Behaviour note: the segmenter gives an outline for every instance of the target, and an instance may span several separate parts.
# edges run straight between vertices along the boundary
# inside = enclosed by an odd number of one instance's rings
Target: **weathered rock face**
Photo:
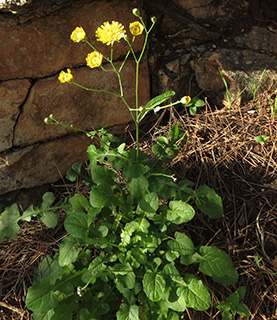
[[[55,9],[46,2],[38,0],[30,3],[29,11],[23,6],[18,6],[18,14],[13,15],[1,13],[0,18],[0,91],[1,96],[0,109],[0,177],[0,194],[23,188],[28,188],[56,181],[61,178],[74,162],[86,160],[86,148],[91,143],[90,138],[59,126],[46,125],[43,119],[51,114],[64,123],[85,130],[102,127],[111,128],[124,127],[131,119],[131,115],[121,99],[115,96],[87,91],[73,85],[60,83],[57,78],[62,69],[71,68],[75,81],[87,87],[120,93],[117,74],[109,72],[104,72],[99,68],[91,69],[86,66],[85,58],[92,49],[84,43],[73,43],[69,36],[76,26],[82,26],[86,31],[89,41],[107,57],[110,53],[110,47],[97,42],[94,35],[96,29],[105,21],[119,20],[128,31],[129,23],[135,20],[132,11],[135,2],[109,1],[57,1]],[[123,83],[124,97],[132,107],[135,103],[135,64],[131,60],[126,62],[121,73]],[[150,88],[148,67],[146,59],[140,66],[140,103],[145,104],[150,98]],[[114,62],[118,68],[127,51],[127,43],[123,40],[114,45]],[[134,47],[135,52],[142,48],[143,37],[138,37]],[[7,3],[6,10],[15,9],[16,3]]]
[[[253,88],[254,82],[257,83],[264,69],[266,70],[257,93],[267,90],[274,92],[277,87],[276,53],[277,33],[276,23],[277,17],[277,2],[270,0],[247,0],[221,1],[199,0],[195,1],[183,0],[173,0],[170,5],[166,0],[160,0],[158,5],[154,5],[150,0],[146,0],[145,6],[148,14],[156,14],[158,18],[158,24],[154,35],[152,39],[151,66],[154,77],[153,88],[157,93],[164,90],[174,89],[180,97],[187,94],[194,95],[202,94],[208,97],[209,102],[215,102],[218,106],[229,105],[224,84],[219,72],[221,70],[229,88],[231,101],[236,100],[236,107],[242,102],[249,101],[253,97],[249,85]]]

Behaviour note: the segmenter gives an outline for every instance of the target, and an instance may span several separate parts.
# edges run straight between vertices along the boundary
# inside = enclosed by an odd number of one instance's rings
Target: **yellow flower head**
[[[96,51],[89,53],[86,58],[87,65],[91,68],[93,68],[101,66],[102,62],[103,55],[100,53]]]
[[[71,70],[69,69],[67,69],[67,72],[63,71],[61,71],[59,76],[58,79],[61,83],[65,83],[70,82],[73,80],[73,75],[71,74]]]
[[[121,23],[114,21],[111,22],[113,23],[105,22],[96,30],[96,33],[97,41],[100,41],[108,46],[112,44],[116,41],[119,42],[120,39],[123,38],[126,31],[125,32],[124,27]]]
[[[190,103],[191,101],[191,97],[189,96],[185,96],[183,97],[182,97],[180,101],[181,103],[186,105]]]
[[[81,27],[76,27],[74,31],[71,33],[71,37],[70,37],[72,41],[77,42],[77,43],[85,39],[86,35],[86,34],[83,28]]]
[[[130,23],[129,28],[132,35],[136,36],[141,35],[144,29],[144,27],[139,21],[135,21],[135,22]]]

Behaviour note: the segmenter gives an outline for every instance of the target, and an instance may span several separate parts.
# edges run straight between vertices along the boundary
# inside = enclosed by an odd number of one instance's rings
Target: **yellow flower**
[[[111,22],[113,23],[105,22],[96,30],[96,37],[98,38],[97,41],[100,41],[108,46],[112,44],[116,41],[119,42],[120,39],[123,38],[126,31],[125,32],[124,27],[121,23],[114,21]]]
[[[182,104],[186,104],[186,105],[190,103],[191,101],[191,97],[189,96],[186,96],[182,97],[180,101]]]
[[[70,82],[73,80],[73,75],[71,74],[71,70],[69,69],[67,69],[67,72],[63,71],[61,71],[59,76],[58,79],[61,83],[65,83]]]
[[[141,35],[144,29],[143,25],[138,21],[136,21],[131,23],[130,22],[129,28],[132,35],[136,36]]]
[[[83,28],[81,27],[76,27],[74,31],[71,33],[71,37],[70,37],[72,41],[77,42],[77,43],[85,39],[86,35],[86,34]]]
[[[93,68],[101,66],[102,62],[102,58],[103,58],[102,54],[96,51],[89,53],[86,58],[87,65],[91,68]]]

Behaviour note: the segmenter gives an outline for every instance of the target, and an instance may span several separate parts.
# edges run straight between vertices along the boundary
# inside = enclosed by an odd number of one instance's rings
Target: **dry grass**
[[[226,251],[232,258],[240,274],[238,286],[230,289],[215,285],[207,278],[202,278],[213,293],[213,306],[208,312],[200,313],[189,309],[184,315],[184,319],[222,319],[215,306],[222,294],[228,295],[241,284],[247,287],[245,301],[251,312],[251,319],[263,320],[277,319],[277,288],[276,284],[277,258],[277,161],[277,114],[273,120],[268,105],[264,104],[259,113],[257,102],[252,102],[244,106],[229,111],[228,109],[212,110],[208,104],[201,114],[191,117],[187,113],[180,115],[176,110],[172,110],[169,121],[165,127],[156,128],[142,144],[142,148],[149,149],[158,135],[164,135],[171,125],[178,122],[180,128],[188,134],[188,142],[183,148],[181,154],[172,162],[172,169],[178,178],[185,178],[196,182],[196,186],[206,183],[222,196],[224,205],[224,215],[222,219],[212,221],[198,213],[192,222],[185,225],[186,231],[196,243],[214,245]],[[49,232],[40,222],[24,223],[17,239],[1,241],[0,246],[0,318],[4,320],[31,320],[31,315],[24,305],[27,288],[32,282],[32,275],[42,256],[46,254],[52,254],[57,250],[59,241],[63,236],[62,219],[57,228]],[[269,137],[263,146],[254,141],[254,137],[262,134]],[[259,266],[255,260],[260,259]]]

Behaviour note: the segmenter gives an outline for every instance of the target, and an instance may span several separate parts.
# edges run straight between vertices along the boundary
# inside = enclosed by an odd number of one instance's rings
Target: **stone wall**
[[[57,78],[61,70],[71,67],[75,81],[85,86],[97,89],[103,89],[119,93],[119,87],[116,74],[103,72],[100,68],[91,69],[86,66],[85,56],[93,50],[84,43],[73,43],[70,39],[70,34],[77,26],[81,26],[86,30],[88,38],[103,54],[110,55],[110,48],[95,40],[95,30],[105,21],[119,20],[128,29],[129,23],[136,19],[132,13],[133,7],[139,4],[134,1],[57,1],[55,7],[49,2],[35,0],[23,6],[18,6],[17,11],[0,14],[0,125],[0,194],[23,188],[28,188],[56,181],[61,178],[74,162],[86,160],[86,149],[91,140],[83,134],[58,126],[45,125],[44,120],[51,112],[58,120],[84,130],[105,127],[112,131],[124,130],[124,126],[132,119],[121,99],[114,96],[86,91],[76,86],[60,83]],[[130,59],[124,66],[122,75],[125,98],[131,106],[135,104],[135,64]],[[150,99],[150,90],[148,65],[145,59],[140,70],[140,103],[144,104]],[[114,44],[114,61],[118,64],[128,50],[127,43],[123,41]],[[135,52],[141,50],[143,38],[138,37],[134,48]]]
[[[231,98],[235,99],[240,92],[244,90],[240,98],[236,101],[238,105],[251,99],[252,95],[246,81],[253,85],[253,80],[257,82],[263,70],[267,70],[263,78],[259,92],[267,90],[272,93],[276,90],[277,84],[276,80],[277,30],[277,2],[273,0],[235,0],[231,1],[223,0],[216,1],[206,0],[174,0],[170,1],[162,0],[156,2],[145,0],[144,4],[148,15],[155,14],[158,18],[151,44],[151,72],[154,76],[153,81],[154,94],[164,90],[173,89],[181,96],[189,94],[207,96],[210,103],[216,103],[218,107],[228,104],[225,88],[217,68],[221,69],[230,89]]]
[[[0,161],[0,194],[23,188],[27,188],[55,181],[61,177],[74,161],[84,161],[86,147],[90,142],[88,138],[57,126],[46,126],[42,120],[52,112],[58,119],[84,129],[98,128],[104,126],[114,129],[119,126],[123,130],[125,124],[130,121],[130,116],[120,101],[109,96],[86,92],[76,87],[60,84],[57,79],[59,72],[68,67],[72,68],[76,80],[88,86],[110,90],[118,90],[116,80],[112,75],[102,74],[100,70],[93,70],[86,68],[84,59],[90,50],[85,44],[72,43],[69,38],[74,27],[82,25],[87,32],[90,41],[95,44],[105,54],[109,53],[106,46],[94,42],[94,31],[104,21],[118,20],[126,26],[135,19],[130,10],[135,7],[142,8],[148,21],[153,14],[158,19],[150,39],[148,59],[144,61],[141,73],[142,104],[146,102],[149,98],[170,89],[176,90],[177,98],[187,95],[207,97],[209,102],[221,107],[228,104],[225,88],[218,70],[221,69],[228,84],[232,100],[244,89],[243,93],[236,101],[236,106],[251,99],[252,95],[246,81],[253,85],[253,80],[257,82],[263,70],[267,69],[260,87],[260,92],[268,90],[272,95],[276,90],[277,20],[277,4],[275,0],[170,0],[153,1],[149,0],[126,1],[118,0],[103,1],[83,0],[30,0],[24,5],[16,6],[15,0],[4,8],[0,14]],[[133,72],[134,65],[129,61],[124,71],[125,89],[129,101],[135,98],[132,89],[134,83]],[[115,44],[115,59],[120,60],[126,51],[126,43]],[[141,42],[134,48],[140,50]]]

